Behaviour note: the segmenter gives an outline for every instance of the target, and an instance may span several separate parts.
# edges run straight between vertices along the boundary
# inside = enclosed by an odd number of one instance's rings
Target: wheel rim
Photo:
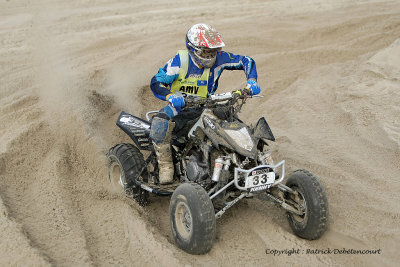
[[[307,208],[307,204],[305,199],[304,196],[300,190],[296,187],[297,188],[292,188],[294,191],[298,193],[295,197],[292,197],[292,200],[298,204],[304,213],[303,215],[299,215],[292,213],[291,215],[293,219],[294,220],[299,223],[304,223],[307,221],[308,215]]]
[[[125,178],[118,163],[117,162],[113,162],[110,167],[109,170],[109,175],[113,189],[117,192],[120,193],[125,193],[125,189],[127,185]]]
[[[192,232],[193,226],[193,222],[191,213],[186,203],[180,201],[177,205],[175,212],[175,221],[177,230],[179,234],[182,238],[187,240],[189,239]]]

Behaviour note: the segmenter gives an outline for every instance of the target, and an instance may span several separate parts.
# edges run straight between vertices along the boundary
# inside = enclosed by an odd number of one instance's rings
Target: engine
[[[207,168],[207,164],[202,162],[200,156],[196,155],[197,154],[192,154],[189,158],[186,168],[187,177],[190,181],[197,182],[207,178],[208,174]]]

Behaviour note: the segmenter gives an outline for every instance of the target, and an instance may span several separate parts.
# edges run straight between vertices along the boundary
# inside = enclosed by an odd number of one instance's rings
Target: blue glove
[[[180,108],[185,106],[185,102],[183,97],[172,94],[171,94],[167,96],[167,101],[175,108]]]
[[[246,89],[247,87],[250,90],[251,96],[259,94],[261,91],[260,87],[256,81],[251,79],[249,79],[247,83]]]

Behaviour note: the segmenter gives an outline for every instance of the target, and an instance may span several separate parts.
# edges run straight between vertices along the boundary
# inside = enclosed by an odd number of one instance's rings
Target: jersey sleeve
[[[222,51],[217,54],[217,59],[215,67],[212,71],[213,71],[213,86],[209,94],[214,94],[218,87],[218,81],[221,74],[224,70],[244,70],[247,80],[252,79],[257,80],[257,75],[256,64],[254,60],[250,57],[242,55],[235,55],[228,52]]]
[[[221,53],[222,65],[224,69],[229,70],[244,70],[247,80],[251,78],[257,80],[257,76],[256,63],[251,57],[242,55],[235,55],[231,53],[222,51]]]
[[[170,88],[172,84],[177,78],[179,74],[180,64],[180,59],[179,54],[176,54],[174,58],[170,59],[165,65],[164,67],[159,69],[158,73],[151,79],[150,87],[155,97],[165,101],[167,95],[171,94]]]

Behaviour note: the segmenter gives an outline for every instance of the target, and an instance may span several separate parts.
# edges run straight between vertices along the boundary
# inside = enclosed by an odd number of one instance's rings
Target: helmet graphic
[[[194,24],[188,31],[186,37],[186,46],[190,54],[197,64],[203,67],[208,68],[212,67],[215,63],[217,52],[221,50],[221,48],[225,46],[220,34],[211,26],[206,24]]]

